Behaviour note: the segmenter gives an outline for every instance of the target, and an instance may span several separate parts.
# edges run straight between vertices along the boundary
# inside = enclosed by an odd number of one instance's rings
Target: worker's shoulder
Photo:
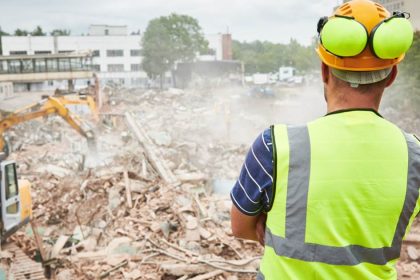
[[[255,139],[253,146],[254,148],[259,147],[269,148],[266,146],[271,145],[272,141],[272,132],[273,126],[269,126],[271,127],[265,129],[261,132],[258,135]]]
[[[394,124],[400,130],[404,136],[406,140],[408,145],[415,149],[418,152],[416,153],[420,153],[420,138],[415,134],[411,132],[407,132],[407,131],[401,128]]]
[[[269,127],[260,132],[255,138],[254,142],[252,143],[251,148],[254,153],[256,152],[259,153],[259,151],[264,150],[270,151],[269,147],[272,143],[272,139],[271,134],[272,127]]]

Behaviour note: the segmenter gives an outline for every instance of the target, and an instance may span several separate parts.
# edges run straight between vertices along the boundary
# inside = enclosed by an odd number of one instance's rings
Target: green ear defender
[[[352,18],[340,16],[336,16],[333,18],[329,19],[323,27],[319,37],[326,50],[340,57],[349,57],[358,55],[365,49],[368,39],[368,33],[365,27],[360,23]]]
[[[413,29],[411,23],[405,18],[405,14],[400,12],[394,12],[393,16],[381,22],[372,30],[369,42],[372,52],[378,57],[382,59],[393,59],[398,57],[405,53],[411,47],[413,40]]]
[[[370,36],[365,26],[352,17],[336,15],[329,19],[325,17],[320,19],[318,23],[318,31],[321,43],[327,51],[339,57],[351,57],[359,55],[369,45],[374,55],[382,59],[392,59],[397,58],[406,52],[410,47],[413,41],[413,29],[411,24],[408,20],[410,14],[399,12],[394,12],[393,16],[382,21],[372,30]]]

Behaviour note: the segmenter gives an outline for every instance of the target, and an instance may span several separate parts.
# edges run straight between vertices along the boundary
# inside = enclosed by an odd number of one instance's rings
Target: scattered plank
[[[131,113],[127,112],[125,115],[128,126],[133,133],[144,148],[146,156],[152,165],[156,170],[164,181],[169,184],[174,185],[179,185],[179,182],[175,176],[162,159],[160,153],[154,147],[152,142],[145,131],[134,119]]]
[[[66,243],[69,238],[69,236],[63,235],[61,235],[56,242],[53,247],[51,251],[50,258],[48,259],[53,259],[57,257],[59,254],[61,250],[62,250]]]
[[[33,233],[34,234],[35,242],[38,248],[43,262],[47,261],[47,257],[42,241],[42,239],[38,232],[38,228],[36,222],[32,219],[31,218],[30,222]]]
[[[126,193],[127,205],[130,210],[133,206],[132,201],[131,188],[130,184],[130,180],[128,176],[128,172],[126,171],[124,171],[123,174],[124,174],[125,186]]]
[[[165,264],[161,264],[160,268],[167,274],[175,276],[181,276],[193,274],[201,274],[210,272],[214,270],[212,267],[205,264],[198,264],[178,263],[163,263]]]
[[[110,273],[128,264],[128,260],[125,260],[123,261],[119,264],[100,274],[99,278],[101,279],[105,278],[110,275]]]
[[[219,275],[223,273],[223,271],[221,270],[217,270],[204,274],[188,279],[190,280],[205,280]]]

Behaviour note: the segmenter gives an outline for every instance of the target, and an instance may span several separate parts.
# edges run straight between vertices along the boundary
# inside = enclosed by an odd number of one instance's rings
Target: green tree
[[[157,18],[150,21],[145,31],[142,39],[143,49],[143,57],[142,66],[150,78],[154,79],[160,76],[161,88],[163,83],[164,74],[172,68],[176,62],[184,62],[191,61],[196,57],[197,53],[203,53],[207,52],[208,44],[204,37],[200,26],[197,20],[189,16],[185,15],[171,14],[172,15]]]
[[[1,25],[0,28],[0,36],[6,36],[10,35],[10,34],[2,30]]]
[[[308,72],[319,67],[319,61],[316,55],[314,46],[305,47],[301,45],[295,40],[293,38],[288,44],[278,44],[265,41],[263,42],[259,41],[249,42],[251,43],[235,41],[233,43],[233,58],[245,62],[245,69],[246,73],[251,74],[258,72],[277,72],[280,66],[292,66],[302,72]]]
[[[18,29],[15,30],[14,35],[15,36],[26,36],[30,34],[28,31],[24,30],[18,28]]]
[[[70,36],[71,32],[71,30],[63,29],[55,29],[49,33],[51,34],[49,35],[54,36]]]
[[[37,26],[31,33],[32,36],[46,36],[46,32],[45,34],[40,26]]]

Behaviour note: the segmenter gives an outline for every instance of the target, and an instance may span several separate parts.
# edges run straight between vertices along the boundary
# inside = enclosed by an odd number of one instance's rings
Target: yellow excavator
[[[68,109],[63,103],[60,98],[48,97],[35,104],[33,104],[17,111],[0,120],[0,178],[1,182],[0,199],[0,231],[1,241],[3,241],[21,227],[29,222],[32,215],[32,207],[30,191],[30,182],[26,180],[17,180],[16,161],[6,159],[10,151],[10,147],[4,137],[4,132],[10,128],[20,123],[40,117],[44,117],[50,115],[58,115],[63,118],[66,122],[80,134],[87,139],[88,144],[91,148],[95,146],[95,139],[94,134],[91,128]]]
[[[29,222],[32,215],[32,205],[30,193],[30,182],[26,180],[17,180],[16,163],[12,160],[1,161],[1,189],[0,193],[1,197],[1,213],[0,228],[1,242],[2,242],[21,227]]]
[[[73,94],[75,95],[57,95],[59,96],[54,95],[53,97],[60,101],[61,104],[66,105],[83,105],[87,106],[90,110],[95,121],[99,121],[99,114],[96,105],[96,103],[93,98],[89,95],[77,94]]]

